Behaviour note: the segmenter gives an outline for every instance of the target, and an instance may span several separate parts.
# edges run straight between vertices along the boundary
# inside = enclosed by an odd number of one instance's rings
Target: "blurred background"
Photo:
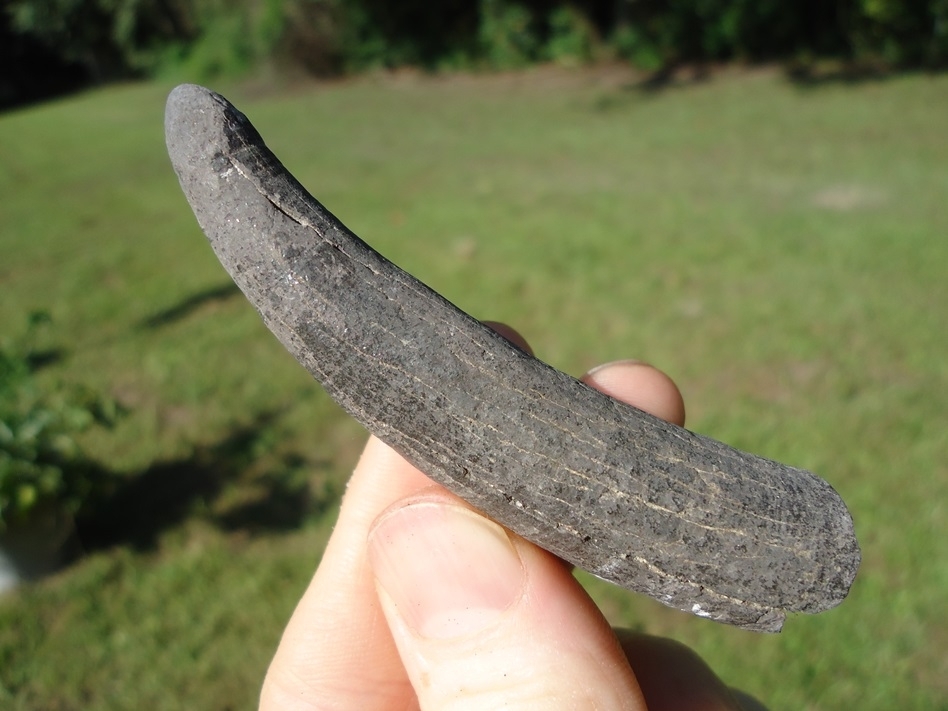
[[[948,0],[842,0],[835,2],[688,0],[379,2],[374,0],[55,0],[5,3],[0,18],[0,703],[3,709],[254,708],[266,665],[331,531],[340,495],[366,436],[273,339],[216,261],[184,200],[163,148],[163,104],[178,81],[205,82],[238,104],[302,183],[362,238],[475,316],[514,324],[550,364],[577,375],[600,362],[630,356],[666,369],[685,394],[689,428],[746,450],[819,472],[841,493],[853,512],[864,561],[848,600],[822,615],[791,617],[780,635],[758,635],[698,619],[578,574],[613,623],[673,637],[694,647],[724,679],[776,709],[948,709],[948,411],[948,75]]]
[[[450,0],[434,4],[421,0],[103,0],[8,0],[0,17],[0,57],[4,69],[0,85],[0,107],[33,101],[85,86],[129,78],[186,76],[193,80],[246,75],[268,65],[285,75],[328,77],[375,69],[410,66],[429,70],[514,69],[541,62],[575,65],[603,59],[620,60],[664,76],[683,63],[782,61],[804,76],[818,59],[839,59],[864,72],[883,69],[943,67],[948,59],[948,4],[943,0],[802,0],[798,2],[727,0]]]

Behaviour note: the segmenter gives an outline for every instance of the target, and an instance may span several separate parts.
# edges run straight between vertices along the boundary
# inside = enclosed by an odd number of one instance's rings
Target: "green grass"
[[[262,94],[240,86],[228,91],[303,183],[359,235],[474,315],[515,324],[551,364],[576,374],[605,359],[640,357],[666,368],[685,391],[691,428],[763,455],[820,471],[852,507],[865,561],[848,601],[819,617],[792,617],[780,636],[759,636],[692,618],[583,577],[613,622],[675,637],[695,646],[724,678],[778,709],[948,709],[948,548],[948,340],[945,316],[948,311],[948,76],[911,75],[867,83],[794,86],[773,72],[728,74],[705,83],[647,93],[604,74],[544,70],[500,77],[371,79]],[[19,332],[30,309],[49,309],[64,357],[40,374],[48,385],[79,381],[111,393],[130,409],[116,430],[88,438],[87,448],[116,471],[156,478],[194,471],[208,486],[175,499],[167,513],[105,541],[60,574],[0,599],[0,706],[13,709],[252,708],[273,646],[316,564],[333,519],[335,502],[364,437],[278,345],[241,297],[235,296],[188,210],[163,151],[162,114],[167,85],[115,87],[0,117],[0,338]]]

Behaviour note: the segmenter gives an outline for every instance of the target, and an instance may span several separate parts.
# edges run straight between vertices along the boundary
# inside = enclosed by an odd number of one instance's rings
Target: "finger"
[[[370,558],[377,577],[380,600],[422,709],[504,708],[643,708],[646,700],[623,652],[617,656],[616,640],[602,616],[559,560],[502,529],[451,497],[431,494],[399,502],[381,517],[370,535]],[[737,709],[727,689],[694,654],[678,651],[636,671],[660,681],[647,686],[658,709]],[[685,410],[677,386],[660,371],[638,362],[620,362],[597,368],[585,380],[615,397],[682,424]],[[662,687],[665,682],[680,690],[677,697]]]
[[[260,702],[260,709],[319,709],[411,708],[415,702],[413,691],[397,653],[380,608],[373,578],[366,557],[366,541],[372,523],[392,502],[436,485],[383,443],[372,436],[348,484],[334,531],[321,559],[318,570],[290,620],[265,679]],[[529,346],[520,334],[506,324],[486,323],[529,353]]]
[[[605,619],[559,559],[499,527],[451,496],[430,493],[400,501],[381,516],[370,536],[370,558],[377,577],[380,600],[422,709],[540,708],[547,709],[584,707],[608,709],[645,709],[639,686]],[[678,388],[660,371],[640,363],[621,362],[596,369],[585,379],[590,385],[656,414],[684,422],[684,410]]]
[[[649,711],[741,711],[742,707],[732,693],[699,656],[686,646],[675,641],[619,629],[618,638],[637,679]],[[629,360],[610,363],[594,369],[584,376],[584,381],[611,396],[678,425],[684,425],[685,411],[682,395],[676,385],[666,374],[645,363]],[[760,706],[745,705],[745,711]]]
[[[391,502],[432,486],[432,482],[376,438],[371,437],[347,487],[336,526],[314,577],[292,616],[268,671],[261,694],[260,709],[301,710],[330,708],[340,711],[374,708],[412,708],[414,693],[408,681],[379,606],[373,579],[366,557],[366,540],[372,522]]]
[[[527,353],[533,356],[533,350],[522,335],[515,329],[505,323],[492,321],[482,321],[482,323],[490,328]]]
[[[597,608],[559,559],[512,534],[450,495],[430,492],[399,502],[380,517],[369,538],[370,559],[376,574],[380,600],[421,708],[442,711],[465,709],[560,709],[564,708],[645,709],[636,681],[612,632]]]
[[[669,422],[683,426],[685,421],[685,407],[681,393],[674,381],[661,371],[646,363],[635,360],[622,360],[602,365],[588,372],[582,379],[586,383],[617,399],[639,408]]]

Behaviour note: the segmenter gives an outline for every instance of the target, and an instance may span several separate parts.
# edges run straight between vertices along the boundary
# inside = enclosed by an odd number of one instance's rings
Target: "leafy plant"
[[[52,392],[44,392],[35,374],[48,353],[34,348],[38,331],[50,321],[48,313],[38,312],[31,315],[25,337],[12,345],[0,344],[0,532],[14,520],[28,518],[33,509],[51,503],[74,513],[105,484],[102,468],[83,454],[76,438],[78,434],[94,426],[111,426],[119,413],[113,400],[81,386],[67,386]]]
[[[630,61],[634,65],[645,70],[658,70],[665,62],[662,50],[658,43],[634,26],[630,25],[623,25],[617,28],[612,38],[612,44],[619,56]]]
[[[565,5],[557,8],[551,13],[548,19],[549,25],[549,38],[546,44],[546,53],[549,58],[562,65],[574,65],[584,63],[592,59],[594,46],[596,40],[594,27],[581,11],[570,5]]]
[[[537,37],[532,12],[522,5],[504,0],[481,0],[480,8],[481,16],[479,30],[479,38],[486,58],[490,66],[496,69],[512,69],[524,66],[536,59],[540,44]]]
[[[154,0],[9,0],[0,10],[0,59],[15,70],[11,77],[0,77],[0,99],[11,104],[36,94],[36,86],[64,87],[139,76],[206,81],[223,76],[237,77],[276,65],[322,76],[409,65],[433,69],[515,69],[542,60],[574,65],[602,56],[619,56],[644,69],[655,70],[689,62],[752,61],[785,61],[808,57],[891,67],[944,67],[948,62],[948,0],[858,0],[794,3],[772,0],[620,0],[593,3],[576,0],[401,0]],[[28,61],[39,49],[55,62]],[[75,76],[64,83],[64,67],[69,67]]]

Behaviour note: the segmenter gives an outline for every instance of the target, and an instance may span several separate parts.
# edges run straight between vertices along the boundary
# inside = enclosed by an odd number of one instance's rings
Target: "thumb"
[[[369,536],[369,557],[375,576],[380,600],[404,666],[423,710],[452,711],[460,709],[645,709],[641,692],[622,651],[606,621],[561,560],[514,535],[440,489],[432,489],[398,503],[378,518]]]

